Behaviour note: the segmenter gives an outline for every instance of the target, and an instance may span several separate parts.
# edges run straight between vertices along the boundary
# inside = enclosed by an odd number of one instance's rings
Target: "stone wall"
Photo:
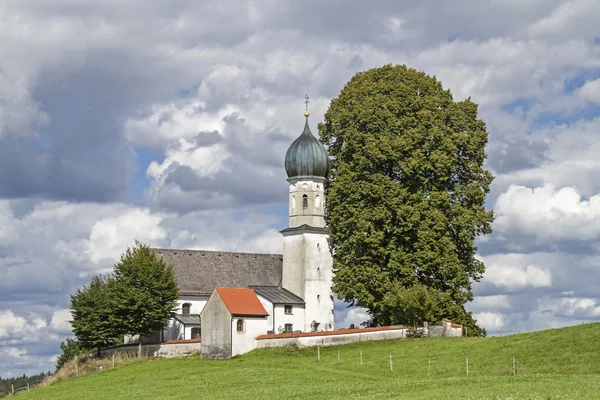
[[[429,337],[462,337],[462,325],[456,324],[448,319],[443,319],[442,325],[438,325],[432,326],[425,323],[425,326],[423,330],[427,333]]]
[[[322,346],[331,346],[366,341],[405,338],[407,328],[403,326],[356,329],[340,330],[336,331],[289,334],[261,335],[256,338],[256,348],[276,347],[294,345],[299,347]]]
[[[142,344],[142,355],[152,357],[168,358],[188,356],[197,352],[201,351],[201,344],[199,339],[193,339],[195,340],[177,341],[172,341],[161,343]],[[131,356],[137,356],[138,352],[138,344],[133,345],[124,345],[104,350],[103,354],[108,357],[114,353],[127,354]]]

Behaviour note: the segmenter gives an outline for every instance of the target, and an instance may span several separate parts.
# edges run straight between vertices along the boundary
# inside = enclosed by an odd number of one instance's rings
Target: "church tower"
[[[283,238],[283,260],[282,287],[305,299],[305,318],[303,331],[326,331],[334,329],[332,281],[333,273],[333,262],[328,243],[328,234],[325,226],[324,207],[325,203],[324,192],[324,183],[329,165],[329,161],[326,149],[313,135],[309,127],[308,118],[309,114],[306,110],[304,131],[290,146],[285,157],[285,167],[289,184],[289,227],[281,231]]]

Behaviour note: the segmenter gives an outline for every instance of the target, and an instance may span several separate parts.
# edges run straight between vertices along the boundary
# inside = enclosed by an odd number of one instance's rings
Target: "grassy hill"
[[[410,339],[360,343],[320,349],[321,359],[317,362],[317,349],[263,349],[229,360],[207,360],[196,357],[142,362],[99,372],[18,395],[20,399],[171,399],[276,399],[349,399],[353,398],[438,399],[600,399],[600,322],[559,329],[494,338]],[[516,358],[516,376],[512,376],[512,357]],[[466,376],[466,357],[469,361],[469,376]],[[393,359],[393,371],[390,371],[389,354]],[[431,364],[431,376],[428,376],[428,359]],[[364,365],[359,365],[361,351]]]

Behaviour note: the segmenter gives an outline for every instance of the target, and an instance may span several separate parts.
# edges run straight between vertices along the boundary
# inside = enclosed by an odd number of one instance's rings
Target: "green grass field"
[[[600,322],[559,329],[494,338],[479,338],[411,339],[369,342],[320,349],[322,359],[317,362],[317,349],[272,349],[258,350],[243,356],[221,361],[201,359],[197,357],[152,361],[142,361],[59,383],[46,388],[35,389],[19,395],[20,399],[202,399],[351,399],[355,398],[422,399],[600,399]],[[512,357],[516,358],[516,376],[513,376]],[[469,361],[469,376],[466,376],[466,357]],[[390,371],[389,354],[393,359],[393,371]],[[428,376],[428,359],[431,363],[431,376]],[[363,355],[363,366],[359,363],[361,350]]]

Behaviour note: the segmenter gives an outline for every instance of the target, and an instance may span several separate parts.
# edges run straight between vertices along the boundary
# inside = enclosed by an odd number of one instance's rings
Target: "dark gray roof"
[[[298,296],[287,290],[276,286],[252,286],[251,288],[259,295],[265,298],[271,302],[275,304],[305,304],[304,300]]]
[[[307,115],[304,129],[301,135],[291,144],[286,153],[285,160],[285,166],[286,172],[289,178],[325,177],[329,167],[329,160],[327,152],[324,146],[315,138],[310,130],[308,123],[308,117]]]
[[[190,292],[211,294],[216,286],[245,288],[253,285],[266,286],[277,286],[281,283],[283,258],[281,254],[260,254],[178,249],[152,249],[168,263],[172,265],[181,292]]]
[[[200,315],[196,314],[185,315],[181,314],[177,314],[176,316],[175,314],[175,319],[185,325],[193,325],[197,324],[197,325],[201,324]]]
[[[329,233],[327,228],[315,227],[310,226],[306,224],[304,224],[297,227],[293,227],[291,228],[289,227],[284,229],[279,232],[286,236],[293,234],[306,233],[312,233],[325,234]]]

